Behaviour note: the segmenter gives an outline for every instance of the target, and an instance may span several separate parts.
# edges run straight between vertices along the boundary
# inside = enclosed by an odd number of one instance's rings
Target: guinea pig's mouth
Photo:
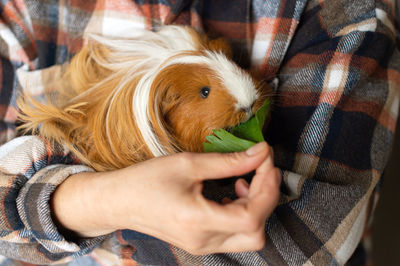
[[[225,130],[229,132],[231,132],[232,129],[242,124],[248,122],[246,121],[250,120],[251,117],[248,118],[244,120],[239,121],[238,123],[232,126],[222,128]]]
[[[232,129],[236,127],[249,121],[255,114],[254,112],[246,112],[248,113],[243,113],[238,117],[236,117],[235,121],[231,121],[235,123],[236,124],[232,124],[228,126],[222,127],[221,128],[229,132],[231,132]]]
[[[234,127],[227,127],[223,128],[223,129],[229,132],[231,132],[231,129]]]
[[[240,119],[239,123],[236,124],[238,125],[244,123],[245,123],[251,119],[251,118],[256,114],[252,112],[248,112],[246,113],[245,113],[243,117]]]

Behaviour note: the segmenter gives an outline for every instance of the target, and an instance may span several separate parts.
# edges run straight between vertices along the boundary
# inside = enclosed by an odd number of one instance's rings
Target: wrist
[[[53,216],[61,231],[64,232],[73,232],[78,237],[95,237],[107,234],[119,229],[113,222],[115,218],[110,210],[113,199],[108,197],[110,196],[108,184],[110,178],[108,173],[83,172],[69,177],[56,189],[51,198],[50,202]]]

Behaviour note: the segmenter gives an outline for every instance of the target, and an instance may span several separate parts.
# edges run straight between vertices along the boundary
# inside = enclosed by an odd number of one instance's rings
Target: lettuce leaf
[[[264,141],[264,138],[262,132],[263,127],[270,108],[271,101],[268,99],[264,102],[263,106],[258,109],[253,117],[251,117],[248,121],[239,124],[231,128],[229,132],[223,129],[213,130],[213,134],[206,137],[206,142],[203,143],[204,151],[207,152],[221,152],[219,153],[237,152],[246,150],[255,144]]]

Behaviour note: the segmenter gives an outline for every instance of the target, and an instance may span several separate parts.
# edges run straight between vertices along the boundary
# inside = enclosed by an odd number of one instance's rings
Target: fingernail
[[[246,149],[246,153],[248,156],[252,156],[257,154],[263,150],[265,148],[266,142],[261,142],[259,143],[258,143],[254,145],[250,148],[247,151]]]

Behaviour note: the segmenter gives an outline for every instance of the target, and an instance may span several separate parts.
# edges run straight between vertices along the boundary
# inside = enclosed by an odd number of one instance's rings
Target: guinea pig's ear
[[[160,107],[159,109],[162,115],[167,116],[170,111],[178,104],[178,100],[179,98],[178,94],[170,93],[164,93],[161,98],[159,102]]]
[[[220,38],[209,40],[208,40],[207,44],[207,48],[212,51],[222,52],[227,58],[232,59],[233,55],[232,49],[231,46],[227,40],[226,38],[220,37]]]

